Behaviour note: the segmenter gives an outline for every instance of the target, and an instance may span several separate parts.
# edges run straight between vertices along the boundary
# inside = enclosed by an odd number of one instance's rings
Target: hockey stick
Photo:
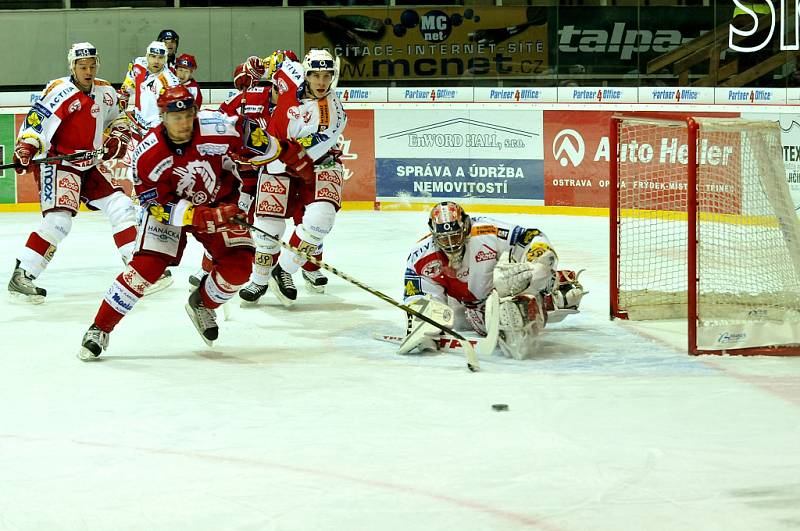
[[[44,158],[42,159],[34,159],[30,161],[30,164],[44,164],[65,161],[78,161],[91,159],[104,153],[104,148],[102,148],[92,151],[78,152],[66,155],[62,155]],[[11,168],[24,167],[12,162],[7,164],[0,165],[0,170],[11,169]]]
[[[470,371],[475,372],[479,371],[479,363],[477,353],[467,339],[455,331],[418,312],[406,305],[399,303],[389,296],[364,284],[356,279],[313,257],[301,250],[279,239],[238,217],[233,217],[231,221],[239,225],[261,234],[282,247],[304,258],[313,264],[328,271],[350,283],[396,307],[405,311],[423,321],[464,342],[467,359],[467,366]]]

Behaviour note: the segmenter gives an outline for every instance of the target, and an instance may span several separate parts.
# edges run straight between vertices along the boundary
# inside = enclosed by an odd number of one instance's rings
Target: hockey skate
[[[251,282],[239,291],[239,295],[242,300],[254,304],[268,291],[268,285],[260,285],[255,282]]]
[[[216,314],[214,310],[205,307],[202,301],[199,288],[190,295],[185,307],[186,311],[200,335],[208,346],[213,346],[213,341],[218,338],[218,328],[216,320]]]
[[[188,277],[188,281],[190,285],[190,291],[194,290],[194,289],[199,287],[201,282],[203,278],[207,273],[207,272],[201,269]]]
[[[268,285],[271,287],[273,292],[283,305],[288,307],[293,304],[297,297],[297,290],[292,279],[292,275],[282,269],[280,265],[275,265],[271,272]]]
[[[143,296],[148,296],[154,294],[163,290],[167,288],[173,284],[173,280],[171,272],[169,270],[165,270],[161,277],[157,280],[151,285],[143,291]]]
[[[8,285],[8,290],[11,295],[17,298],[23,299],[32,304],[40,304],[44,302],[46,295],[46,290],[37,286],[33,283],[34,277],[30,275],[20,267],[20,262],[17,261],[14,271]]]
[[[78,358],[84,361],[90,361],[95,359],[101,354],[103,350],[107,349],[109,342],[109,334],[103,330],[99,329],[96,325],[92,325],[83,337],[81,349],[78,353]]]
[[[315,293],[324,293],[329,279],[319,270],[311,271],[302,270],[302,274],[306,287],[307,291]]]

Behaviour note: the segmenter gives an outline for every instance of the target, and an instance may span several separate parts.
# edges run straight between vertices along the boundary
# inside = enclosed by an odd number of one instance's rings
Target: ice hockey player
[[[117,95],[110,83],[96,77],[99,61],[97,50],[90,42],[72,44],[67,55],[70,75],[48,83],[39,100],[31,107],[17,137],[13,158],[19,174],[31,170],[39,188],[42,220],[38,229],[31,233],[17,260],[8,289],[11,294],[35,303],[44,302],[46,291],[33,282],[47,267],[62,240],[68,235],[81,203],[93,210],[102,210],[109,219],[115,243],[124,260],[131,258],[136,237],[136,210],[130,198],[118,187],[113,185],[97,168],[99,161],[121,157],[125,153],[129,139],[127,122],[120,118]],[[102,156],[47,164],[36,164],[38,158],[96,151],[102,148]]]
[[[343,107],[334,90],[339,77],[339,62],[325,49],[311,49],[300,64],[284,51],[276,52],[268,61],[275,73],[271,78],[278,95],[278,102],[269,119],[269,132],[277,138],[289,141],[289,146],[301,146],[296,158],[284,157],[269,164],[259,180],[259,185],[254,204],[256,218],[267,233],[277,237],[283,233],[288,218],[294,218],[296,227],[289,240],[290,244],[321,260],[323,240],[331,230],[342,200],[343,168],[335,148],[347,122]],[[283,304],[289,306],[296,300],[298,294],[291,275],[302,266],[304,280],[312,291],[324,292],[328,279],[317,268],[295,253],[280,251],[277,244],[262,240],[259,244],[260,257],[249,285],[239,294],[244,300],[256,301],[267,289],[264,280]]]
[[[132,121],[138,128],[138,136],[143,136],[149,128],[153,127],[159,123],[160,115],[157,103],[158,95],[167,87],[179,85],[180,81],[174,73],[166,66],[167,58],[167,47],[162,41],[153,41],[148,45],[145,56],[136,58],[130,65],[121,89],[134,97],[135,109],[130,117]]]
[[[230,97],[219,106],[219,112],[234,119],[238,132],[247,139],[254,121],[262,131],[266,131],[272,105],[270,101],[270,85],[260,85],[259,82],[265,74],[265,68],[262,59],[256,56],[250,56],[233,70],[233,83],[238,92]],[[238,172],[243,181],[241,198],[243,210],[250,211],[260,171],[263,166],[255,166],[248,164],[239,164]],[[200,270],[189,277],[189,284],[197,287],[202,276],[211,269],[211,257],[206,253],[203,258]],[[256,243],[256,264],[258,264],[261,256],[261,244],[264,239],[258,232],[252,235]],[[242,163],[247,155],[242,153],[243,157],[234,157],[236,161]],[[243,145],[244,151],[250,151]]]
[[[404,281],[404,302],[426,316],[450,316],[451,320],[440,323],[458,330],[471,330],[486,336],[487,319],[499,319],[500,345],[505,356],[524,359],[535,353],[537,336],[548,321],[562,320],[567,314],[577,312],[584,291],[575,272],[557,269],[558,258],[546,235],[538,229],[521,227],[484,217],[469,217],[456,202],[447,201],[437,204],[431,211],[428,224],[431,233],[419,241],[408,257]],[[440,334],[440,329],[409,315],[406,339],[400,349],[401,354],[416,349],[435,348],[435,340]],[[496,290],[500,298],[498,315],[485,315],[484,303],[492,290]],[[453,311],[442,311],[448,307]]]
[[[194,98],[198,109],[202,106],[202,94],[198,83],[193,77],[194,73],[197,68],[197,63],[195,57],[189,54],[182,54],[175,60],[175,73],[181,84],[187,88]]]
[[[235,165],[227,153],[242,141],[233,124],[217,113],[197,110],[193,97],[184,86],[168,87],[157,99],[162,113],[162,125],[149,131],[134,152],[135,186],[145,213],[133,258],[109,288],[92,325],[84,336],[79,356],[83,361],[94,358],[107,348],[111,331],[142,296],[144,290],[160,276],[168,265],[178,265],[190,232],[211,255],[214,264],[210,272],[190,296],[185,308],[194,325],[209,346],[218,336],[215,309],[230,299],[247,280],[251,271],[254,248],[249,231],[230,221],[242,211],[238,208],[240,182],[235,173]],[[278,156],[279,144],[264,134],[265,156]]]
[[[168,53],[167,58],[167,66],[174,74],[176,69],[176,56],[179,44],[179,37],[176,31],[171,29],[163,29],[156,38],[156,40],[164,43],[167,48]],[[199,103],[198,108],[199,110]]]

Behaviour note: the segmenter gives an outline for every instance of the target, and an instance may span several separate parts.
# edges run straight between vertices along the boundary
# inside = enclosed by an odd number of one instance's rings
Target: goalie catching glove
[[[416,348],[420,351],[427,350],[436,350],[437,346],[436,340],[442,331],[437,327],[411,314],[408,314],[407,335],[397,353],[406,354]],[[428,296],[416,299],[407,304],[408,307],[446,327],[452,327],[454,320],[454,312],[449,306],[434,300]]]

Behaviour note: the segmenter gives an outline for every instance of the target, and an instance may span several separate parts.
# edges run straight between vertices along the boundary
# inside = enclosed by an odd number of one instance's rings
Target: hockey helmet
[[[335,89],[338,83],[340,62],[339,57],[335,58],[328,50],[312,48],[305,56],[303,60],[303,67],[306,77],[310,72],[317,71],[328,71],[332,72],[332,81],[329,90],[329,92]]]
[[[446,254],[451,262],[459,263],[463,255],[467,238],[471,229],[471,221],[460,205],[451,201],[445,201],[434,206],[430,213],[428,223],[435,246]]]
[[[176,68],[185,68],[189,69],[193,71],[197,69],[197,64],[196,60],[194,56],[190,54],[181,54],[176,60],[175,64]]]
[[[175,30],[169,29],[163,29],[158,35],[156,40],[163,42],[169,40],[174,40],[179,45],[179,36]]]
[[[167,56],[168,52],[165,44],[161,41],[152,41],[147,47],[146,54],[150,55]]]
[[[99,58],[96,47],[92,44],[88,42],[81,42],[79,43],[74,43],[69,50],[67,58],[70,70],[72,70],[76,61],[80,59],[91,58],[95,58],[99,67]]]
[[[195,100],[193,96],[185,86],[181,85],[169,87],[163,90],[159,96],[157,102],[158,107],[161,112],[171,112],[187,110],[196,106]]]

